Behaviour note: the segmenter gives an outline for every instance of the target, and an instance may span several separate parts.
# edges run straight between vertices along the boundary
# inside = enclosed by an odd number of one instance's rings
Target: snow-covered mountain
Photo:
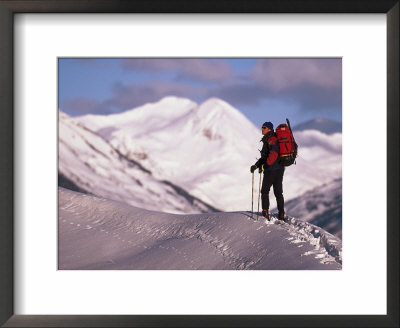
[[[156,179],[149,170],[131,158],[127,158],[104,139],[85,127],[75,119],[59,111],[59,185],[74,190],[97,195],[132,205],[150,209],[175,213],[197,213],[215,211],[216,209],[175,184],[166,180]]]
[[[339,178],[315,188],[296,198],[292,199],[285,203],[286,214],[296,217],[320,227],[334,235],[342,239],[342,179]]]
[[[170,181],[212,206],[227,211],[251,209],[251,176],[249,168],[259,156],[261,133],[260,129],[256,127],[239,111],[224,101],[213,97],[199,105],[185,98],[167,97],[155,103],[148,104],[122,113],[110,115],[88,115],[76,118],[80,122],[103,137],[123,156],[138,163],[153,174],[157,179]],[[329,135],[316,130],[304,130],[294,134],[299,147],[298,163],[286,169],[284,181],[284,193],[286,201],[292,199],[315,187],[341,177],[341,134],[337,133]],[[271,206],[274,206],[274,198],[271,191]],[[257,182],[255,188],[255,199],[258,192]],[[269,112],[265,112],[266,120]]]
[[[341,240],[316,226],[289,217],[284,223],[274,218],[270,221],[252,219],[249,212],[213,213],[184,215],[168,214],[156,211],[149,211],[110,200],[59,188],[59,205],[58,268],[73,270],[121,270],[125,269],[154,270],[182,269],[189,270],[340,270],[342,266],[342,247]]]
[[[317,118],[297,125],[292,128],[294,133],[296,131],[312,130],[316,130],[324,133],[327,134],[342,133],[342,124],[339,122],[332,120],[324,118]]]

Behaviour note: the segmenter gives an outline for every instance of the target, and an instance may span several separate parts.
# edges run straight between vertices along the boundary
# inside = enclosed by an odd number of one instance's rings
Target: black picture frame
[[[399,192],[399,19],[399,0],[274,0],[270,1],[254,0],[208,0],[196,1],[174,0],[94,0],[90,1],[56,0],[0,0],[0,148],[2,153],[0,159],[0,324],[6,327],[131,327],[156,326],[195,327],[199,326],[294,327],[399,327]],[[387,315],[314,315],[267,315],[242,315],[234,316],[216,315],[210,316],[196,315],[192,316],[184,315],[134,315],[130,316],[98,315],[14,315],[13,229],[14,217],[14,159],[13,62],[13,39],[14,15],[19,13],[385,13],[387,18],[387,183]]]

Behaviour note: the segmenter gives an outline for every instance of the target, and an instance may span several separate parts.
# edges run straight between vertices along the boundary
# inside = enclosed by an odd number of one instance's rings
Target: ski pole
[[[259,215],[259,210],[261,189],[261,184],[262,176],[264,169],[264,168],[265,167],[261,166],[260,174],[259,185],[258,203],[258,208],[257,215]]]
[[[254,170],[252,173],[252,199],[251,210],[252,208],[251,212],[252,214],[251,216],[253,220],[253,211],[254,195]]]

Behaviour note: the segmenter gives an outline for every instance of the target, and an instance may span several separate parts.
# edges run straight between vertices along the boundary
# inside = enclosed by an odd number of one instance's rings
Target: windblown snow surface
[[[215,269],[220,270],[337,270],[342,268],[342,251],[341,240],[316,226],[289,217],[283,222],[273,217],[270,222],[254,215],[253,219],[250,212],[220,212],[196,214],[173,214],[151,211],[108,199],[59,188],[59,269],[99,269],[114,270],[118,269],[205,270]]]

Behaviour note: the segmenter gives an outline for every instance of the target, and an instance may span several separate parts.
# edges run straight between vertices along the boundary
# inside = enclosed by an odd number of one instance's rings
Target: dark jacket
[[[257,162],[257,166],[259,167],[264,164],[264,170],[279,170],[279,169],[283,170],[285,168],[279,164],[279,147],[278,140],[274,131],[270,131],[266,134],[265,134],[261,140],[263,142],[263,146],[261,152],[261,158]]]

